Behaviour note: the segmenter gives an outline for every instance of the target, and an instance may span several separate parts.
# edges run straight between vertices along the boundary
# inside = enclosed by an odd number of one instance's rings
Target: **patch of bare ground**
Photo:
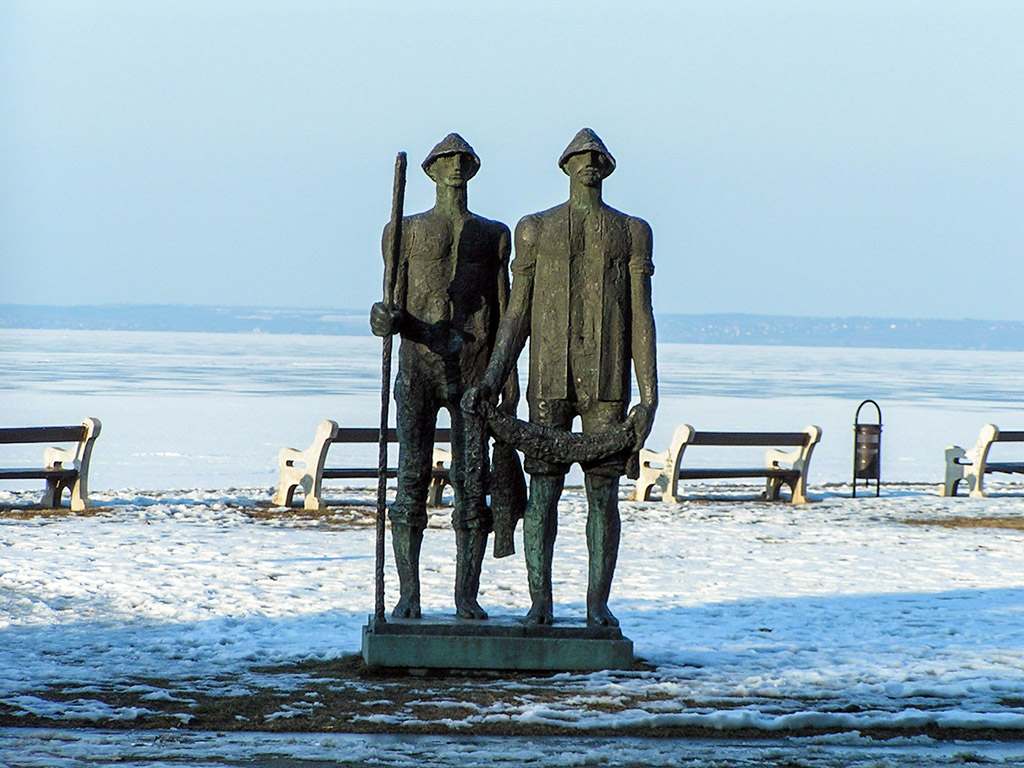
[[[260,504],[254,508],[238,506],[238,510],[252,519],[280,521],[285,520],[293,520],[307,522],[315,522],[327,527],[352,528],[371,527],[375,525],[376,509],[363,505],[330,506],[323,510],[307,510],[301,507],[283,508]]]
[[[0,518],[19,520],[45,519],[52,518],[56,519],[78,517],[91,517],[111,512],[111,507],[91,507],[83,511],[73,511],[66,507],[58,508],[44,508],[37,505],[26,505],[24,506],[13,506],[0,508]]]
[[[927,526],[937,526],[951,528],[995,528],[1024,530],[1024,517],[1013,516],[1015,517],[959,517],[924,519],[906,519],[902,522],[912,525]]]
[[[657,691],[631,693],[621,690],[605,695],[589,690],[587,680],[526,673],[411,673],[368,668],[357,654],[333,660],[255,669],[263,683],[261,688],[235,680],[216,681],[237,692],[220,695],[204,693],[209,681],[192,689],[187,682],[140,678],[103,686],[50,688],[31,692],[28,697],[66,706],[66,715],[40,716],[0,703],[0,727],[147,729],[183,729],[199,731],[224,731],[446,734],[458,733],[485,736],[579,736],[582,729],[576,724],[580,710],[608,715],[652,707],[664,711],[657,703],[671,702],[670,711],[694,711],[708,707]],[[584,729],[588,736],[745,739],[778,738],[778,733],[746,729],[723,731],[710,727],[676,726],[613,725]],[[942,740],[961,739],[1012,740],[1022,738],[1020,732],[995,730],[950,730],[929,725],[906,729],[865,729],[863,735],[878,738],[923,735]],[[551,718],[544,722],[520,718],[522,712],[538,708],[570,714],[564,725]],[[716,702],[717,709],[750,705],[749,701]],[[787,735],[825,734],[829,729],[800,729]],[[649,666],[640,662],[636,671],[651,671]],[[801,702],[786,702],[800,710]],[[110,714],[96,717],[102,709]]]
[[[276,507],[268,503],[259,502],[255,506],[229,505],[250,518],[260,520],[313,522],[326,527],[347,528],[366,528],[376,526],[376,506],[363,503],[329,502],[324,510],[307,510],[301,507]],[[428,527],[432,529],[442,529],[450,527],[447,508],[442,515],[432,514],[428,519]]]

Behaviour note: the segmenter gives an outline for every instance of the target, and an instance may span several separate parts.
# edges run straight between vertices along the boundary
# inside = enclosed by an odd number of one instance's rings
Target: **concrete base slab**
[[[370,666],[393,668],[549,671],[588,671],[606,669],[632,669],[634,661],[632,641],[624,637],[618,627],[590,627],[584,620],[558,619],[551,626],[531,626],[518,617],[493,617],[483,621],[465,620],[452,616],[425,616],[420,619],[389,619],[380,623],[371,615],[362,635],[362,653],[365,663]]]

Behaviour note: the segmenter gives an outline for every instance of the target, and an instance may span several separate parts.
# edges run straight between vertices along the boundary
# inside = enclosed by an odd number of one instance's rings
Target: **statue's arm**
[[[488,396],[497,391],[508,378],[530,332],[530,315],[533,293],[535,262],[536,223],[526,216],[516,227],[515,240],[516,257],[511,268],[513,277],[507,306],[500,322],[493,352],[481,382],[481,387]]]
[[[509,274],[509,267],[511,252],[511,234],[506,226],[502,225],[499,241],[499,266],[497,280],[499,323],[506,317],[511,288]],[[516,411],[520,397],[520,389],[516,366],[514,361],[505,380],[502,391],[501,406],[503,410],[514,415]]]
[[[651,428],[658,401],[655,324],[652,303],[651,277],[654,270],[652,257],[653,238],[650,226],[643,220],[633,218],[631,222],[632,248],[630,263],[630,295],[632,314],[632,336],[631,340],[633,363],[640,399],[640,407],[636,409],[638,448],[642,445]]]
[[[403,253],[396,266],[395,285],[390,307],[383,301],[374,303],[371,308],[370,317],[370,324],[372,332],[376,335],[382,337],[397,333],[401,330],[401,325],[404,312],[407,284],[407,265]],[[382,253],[385,265],[391,257],[390,250],[392,223],[385,226],[382,236]]]

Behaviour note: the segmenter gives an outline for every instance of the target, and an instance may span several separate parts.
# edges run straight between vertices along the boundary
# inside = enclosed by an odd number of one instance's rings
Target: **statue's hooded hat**
[[[610,167],[609,175],[615,168],[615,160],[602,141],[591,128],[583,128],[576,135],[560,156],[558,164],[564,173],[566,163],[571,156],[582,152],[595,151],[605,155]]]
[[[426,171],[435,160],[443,156],[458,154],[466,154],[471,157],[474,165],[471,176],[476,174],[480,166],[480,159],[471,146],[458,133],[450,133],[432,149],[420,166]]]

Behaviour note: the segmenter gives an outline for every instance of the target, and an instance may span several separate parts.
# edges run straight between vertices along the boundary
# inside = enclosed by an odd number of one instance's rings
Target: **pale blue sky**
[[[580,126],[595,128],[619,162],[604,191],[609,204],[650,221],[655,232],[655,303],[657,312],[851,315],[1024,320],[1024,3],[1018,2],[418,2],[0,1],[0,303],[167,303],[364,308],[381,293],[380,230],[389,215],[393,155],[402,148],[411,156],[406,212],[429,208],[434,190],[418,163],[444,134],[457,130],[476,148],[484,164],[470,186],[470,208],[508,223],[566,199],[567,181],[555,161]]]

